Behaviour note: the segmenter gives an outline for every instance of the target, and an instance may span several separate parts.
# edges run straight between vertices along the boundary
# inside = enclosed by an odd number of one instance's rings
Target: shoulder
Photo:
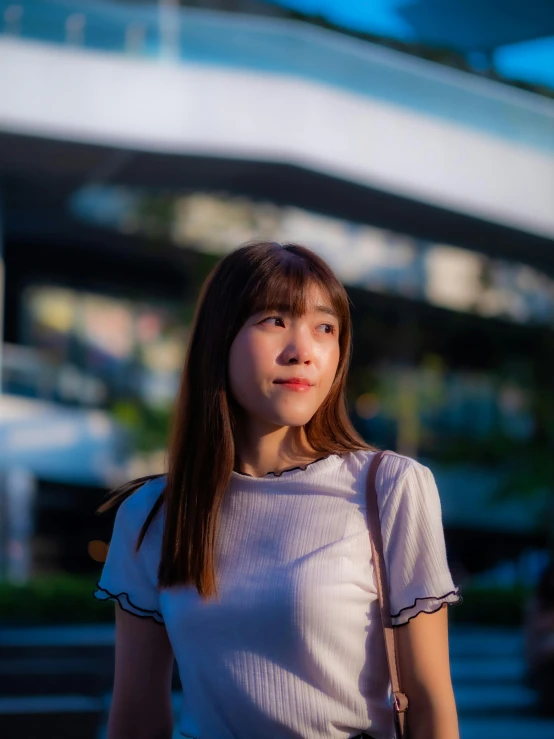
[[[166,483],[166,475],[165,475],[148,480],[138,488],[123,501],[119,507],[117,513],[117,518],[121,524],[130,530],[138,533],[163,490]],[[152,526],[156,527],[156,522],[161,517],[158,517],[152,522]]]
[[[387,486],[396,485],[401,482],[409,485],[410,481],[420,484],[427,481],[433,477],[429,468],[417,460],[413,458],[393,452],[387,452],[384,456],[380,465],[377,483],[383,486]]]
[[[390,451],[386,451],[379,466],[378,479],[385,483],[392,483],[397,482],[404,477],[410,474],[420,475],[425,476],[430,474],[430,469],[413,458]],[[378,451],[368,449],[351,452],[344,456],[344,465],[354,476],[367,476],[371,463]]]
[[[116,513],[113,532],[98,588],[94,596],[100,600],[112,599],[118,602],[123,609],[139,616],[152,616],[157,622],[163,622],[159,601],[158,573],[161,551],[163,528],[163,521],[160,516],[156,516],[149,527],[143,541],[138,546],[138,537],[143,525],[165,485],[165,480],[157,477],[143,482],[136,490],[123,500]]]
[[[428,467],[413,458],[390,451],[386,451],[380,463],[376,480],[377,492],[381,503],[386,503],[390,498],[399,499],[403,497],[412,495],[425,496],[427,491],[433,492],[436,488],[433,474]],[[377,452],[369,449],[349,453],[344,460],[345,470],[365,488],[366,481],[370,466]]]

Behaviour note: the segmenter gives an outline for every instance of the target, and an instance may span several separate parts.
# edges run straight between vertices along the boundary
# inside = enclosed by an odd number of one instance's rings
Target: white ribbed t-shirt
[[[138,554],[133,550],[140,529],[165,483],[164,477],[150,481],[122,503],[116,516],[112,540],[95,597],[116,600],[127,611],[165,624],[179,670],[184,694],[179,726],[182,736],[199,739],[346,739],[364,731],[376,739],[394,738],[387,668],[366,516],[365,485],[372,451],[361,451],[340,455],[335,454],[300,468],[256,478],[234,472],[222,506],[216,553],[219,600],[202,601],[193,587],[158,588],[157,577],[163,526],[163,509],[150,527]],[[439,496],[431,470],[408,457],[388,453],[383,459],[376,479],[386,564],[389,576],[393,625],[400,626],[421,612],[430,612],[460,599],[447,565]]]

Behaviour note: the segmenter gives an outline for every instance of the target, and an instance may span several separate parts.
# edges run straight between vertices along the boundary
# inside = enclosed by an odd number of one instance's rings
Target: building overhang
[[[185,154],[174,156],[145,152],[131,152],[111,147],[0,133],[0,167],[3,171],[5,220],[8,235],[36,238],[77,235],[83,228],[75,218],[68,219],[69,201],[83,184],[82,171],[110,171],[109,183],[131,187],[179,192],[188,191],[227,192],[300,208],[411,235],[429,241],[460,246],[496,257],[530,264],[548,273],[554,273],[554,240],[534,234],[365,186],[292,164]]]
[[[0,65],[11,73],[0,78],[0,167],[7,189],[11,178],[45,184],[46,188],[70,193],[87,183],[105,182],[155,188],[227,190],[302,207],[431,239],[543,265],[551,264],[554,233],[554,105],[510,90],[511,130],[498,135],[480,125],[460,123],[372,94],[362,94],[299,76],[210,64],[158,62],[116,54],[5,38],[0,41]],[[448,88],[460,105],[469,82],[424,69],[427,102]],[[491,84],[489,101],[483,88],[473,100],[489,104],[481,119],[505,113],[505,89]],[[395,60],[395,74],[414,80],[414,73]]]

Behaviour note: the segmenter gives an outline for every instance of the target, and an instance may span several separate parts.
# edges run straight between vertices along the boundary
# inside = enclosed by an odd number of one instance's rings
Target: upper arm
[[[114,688],[108,727],[108,739],[120,739],[127,736],[163,739],[171,739],[172,729],[171,686],[174,657],[165,626],[150,618],[142,618],[127,612],[116,605],[116,634]]]
[[[380,509],[385,560],[390,586],[391,621],[394,626],[401,687],[408,697],[408,728],[413,739],[458,739],[457,717],[450,673],[448,635],[448,613],[446,605],[460,602],[459,590],[454,586],[447,560],[439,494],[433,475],[427,467],[400,455],[386,455],[386,465],[382,465]]]
[[[449,659],[448,632],[448,617],[446,603],[434,613],[422,613],[410,620],[407,624],[395,628],[395,632],[402,689],[408,696],[410,700],[424,699],[433,701],[450,696],[452,692]]]
[[[408,698],[408,723],[409,735],[415,739],[459,739],[458,723],[454,695],[451,681],[449,661],[447,609],[446,604],[434,613],[421,613],[403,626],[397,627],[395,631],[401,688]]]

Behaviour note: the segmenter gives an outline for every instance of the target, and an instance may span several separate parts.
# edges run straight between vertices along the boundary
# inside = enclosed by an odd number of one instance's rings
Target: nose
[[[298,364],[310,365],[313,360],[313,347],[309,337],[307,337],[303,331],[297,331],[292,334],[289,341],[282,354],[282,359],[285,364],[290,365],[300,365]]]

